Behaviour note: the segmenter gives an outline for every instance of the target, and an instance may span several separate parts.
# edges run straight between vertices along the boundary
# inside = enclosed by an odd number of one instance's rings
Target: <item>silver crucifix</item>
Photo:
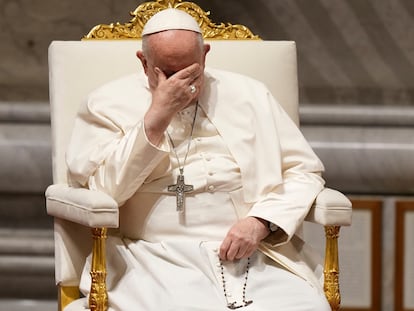
[[[168,191],[171,192],[175,192],[176,196],[176,209],[179,213],[184,211],[185,201],[185,193],[191,192],[194,188],[193,185],[186,185],[184,180],[184,176],[181,172],[177,177],[177,179],[176,184],[170,185],[168,187]]]

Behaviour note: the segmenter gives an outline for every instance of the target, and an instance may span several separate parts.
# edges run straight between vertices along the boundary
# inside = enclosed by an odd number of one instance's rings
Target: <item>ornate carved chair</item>
[[[59,310],[63,310],[69,303],[79,298],[79,281],[85,258],[92,252],[93,261],[91,270],[92,282],[89,309],[102,311],[107,309],[105,254],[105,239],[109,228],[118,228],[118,207],[115,201],[106,194],[84,189],[76,189],[68,186],[66,177],[65,152],[79,103],[92,90],[105,82],[115,78],[141,69],[134,52],[140,47],[140,35],[144,24],[154,13],[167,7],[174,7],[185,10],[198,20],[206,40],[211,40],[212,49],[207,58],[207,65],[247,74],[264,82],[296,123],[298,123],[298,92],[295,42],[262,41],[247,28],[239,25],[213,23],[202,9],[193,3],[179,0],[160,0],[141,4],[132,14],[132,20],[125,24],[98,25],[81,41],[56,41],[51,44],[49,50],[50,82],[50,94],[52,129],[53,159],[53,184],[46,190],[47,212],[55,218],[55,253],[56,279],[59,295]],[[338,310],[340,304],[338,254],[337,242],[340,226],[351,224],[351,203],[344,195],[337,191],[326,188],[318,196],[306,220],[325,226],[326,244],[324,279],[324,289],[333,310]],[[254,59],[251,64],[246,63],[246,59]],[[113,40],[115,39],[135,39],[133,40]],[[254,58],[245,56],[254,54]]]

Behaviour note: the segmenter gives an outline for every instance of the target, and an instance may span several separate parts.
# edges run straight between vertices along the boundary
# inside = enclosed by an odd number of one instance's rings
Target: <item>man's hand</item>
[[[246,258],[252,255],[257,248],[261,240],[262,240],[270,233],[266,221],[262,219],[254,217],[248,217],[238,221],[228,232],[220,247],[219,257],[223,260],[227,260],[232,261],[236,259]]]
[[[157,74],[157,85],[152,94],[152,106],[157,106],[163,109],[168,113],[173,114],[184,109],[198,97],[201,84],[202,67],[199,64],[195,63],[175,73],[163,73],[158,67],[154,69]],[[194,85],[196,88],[196,93],[191,93],[190,89],[190,85]]]
[[[145,116],[144,120],[145,128],[148,138],[152,143],[157,144],[171,121],[171,120],[176,113],[184,109],[194,102],[199,95],[200,89],[202,83],[203,69],[199,64],[195,63],[173,74],[169,77],[157,67],[154,69],[157,76],[156,87],[151,89],[152,93],[152,102],[150,107]],[[196,86],[196,92],[192,93],[190,89],[190,85]]]

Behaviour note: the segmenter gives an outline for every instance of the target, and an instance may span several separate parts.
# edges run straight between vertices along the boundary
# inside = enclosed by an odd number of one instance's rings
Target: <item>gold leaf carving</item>
[[[106,267],[106,248],[107,228],[93,228],[92,231],[93,244],[92,257],[92,265],[90,273],[91,277],[91,285],[89,299],[89,309],[92,311],[104,311],[108,310],[108,297],[106,285],[106,278],[107,274]]]
[[[335,311],[339,310],[341,301],[339,281],[339,270],[338,247],[338,241],[340,226],[325,226],[326,244],[325,256],[324,277],[324,291],[332,310]]]
[[[341,301],[341,298],[339,288],[339,272],[334,270],[330,270],[332,271],[324,271],[324,291],[328,301],[329,301],[332,310],[335,311],[339,310]]]
[[[215,24],[209,19],[210,12],[206,12],[194,3],[180,0],[158,0],[140,4],[131,14],[132,18],[128,23],[122,24],[118,22],[109,24],[101,24],[94,27],[83,39],[140,39],[143,28],[147,21],[156,13],[167,8],[175,8],[183,10],[195,18],[201,28],[204,39],[260,39],[258,36],[253,34],[246,26],[240,25],[235,25],[228,23]]]

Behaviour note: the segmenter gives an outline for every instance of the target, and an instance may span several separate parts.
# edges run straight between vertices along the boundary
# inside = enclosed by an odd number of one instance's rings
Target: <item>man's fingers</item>
[[[154,69],[157,74],[158,82],[159,83],[166,80],[167,79],[163,71],[161,70],[157,67]]]
[[[227,238],[225,238],[220,247],[219,254],[220,259],[224,260],[228,260],[227,258],[227,254],[230,247],[231,241]]]
[[[168,87],[173,89],[177,93],[183,92],[187,95],[191,95],[192,98],[198,95],[199,88],[201,84],[202,68],[199,64],[195,63],[175,73],[168,77],[160,68],[156,67],[155,72],[157,75],[158,85],[165,85]]]
[[[191,82],[195,80],[200,76],[202,72],[202,68],[200,64],[196,63],[193,64],[177,72],[172,76],[170,77],[174,77],[178,79],[185,80],[189,80],[189,82]]]
[[[240,259],[249,257],[253,252],[250,250],[252,249],[249,245],[245,244],[241,244],[239,248],[237,253],[235,257],[235,259]]]
[[[268,235],[268,229],[261,221],[254,217],[248,217],[239,221],[230,229],[222,243],[220,250],[220,258],[223,260],[232,260],[246,258],[252,255],[256,250],[261,240]]]
[[[234,261],[232,260],[238,259],[239,249],[239,244],[234,241],[230,238],[226,237],[222,243],[220,247],[219,256],[221,260],[228,261]]]
[[[222,243],[219,253],[219,257],[223,260],[232,261],[238,259],[246,258],[250,256],[254,252],[255,248],[252,244],[247,241],[241,241],[233,238],[233,239],[227,236]]]
[[[227,252],[227,259],[228,261],[232,261],[236,259],[239,249],[233,242],[230,246],[230,247]]]

